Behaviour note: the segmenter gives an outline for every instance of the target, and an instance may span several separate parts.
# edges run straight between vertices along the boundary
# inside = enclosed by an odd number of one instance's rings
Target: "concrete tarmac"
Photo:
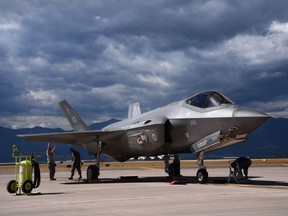
[[[162,169],[104,170],[101,171],[100,181],[96,183],[87,183],[80,181],[73,181],[67,180],[70,174],[68,169],[67,171],[56,172],[56,181],[49,181],[47,170],[42,170],[42,179],[40,187],[32,190],[32,195],[21,194],[21,195],[9,194],[6,189],[6,185],[10,180],[15,179],[15,175],[10,173],[0,173],[0,215],[20,215],[25,216],[38,215],[67,215],[71,216],[76,215],[115,215],[119,216],[124,215],[207,215],[287,215],[288,209],[288,168],[284,166],[278,166],[276,167],[252,167],[248,170],[251,177],[249,181],[241,184],[233,183],[226,183],[229,172],[228,168],[208,168],[209,176],[208,184],[203,185],[196,183],[195,173],[197,169],[182,169],[180,173],[184,176],[180,181],[181,184],[171,185]],[[118,179],[121,176],[130,176],[130,178]],[[138,176],[138,179],[131,178],[131,176]],[[78,178],[77,172],[74,177]]]

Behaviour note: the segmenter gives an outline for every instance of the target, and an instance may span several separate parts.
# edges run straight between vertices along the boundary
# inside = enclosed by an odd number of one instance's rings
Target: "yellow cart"
[[[12,194],[15,193],[18,195],[22,192],[27,194],[31,193],[32,189],[35,188],[39,187],[41,180],[40,170],[39,165],[35,160],[34,162],[34,157],[33,155],[29,156],[24,156],[18,149],[16,145],[13,145],[12,148],[13,150],[12,157],[15,158],[15,172],[16,176],[14,180],[9,181],[7,185],[7,191]],[[34,169],[34,181],[32,181],[32,172]]]

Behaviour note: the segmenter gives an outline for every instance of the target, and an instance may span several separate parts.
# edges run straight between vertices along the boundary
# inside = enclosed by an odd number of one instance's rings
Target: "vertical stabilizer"
[[[64,101],[59,102],[59,105],[62,110],[64,113],[70,124],[74,131],[85,131],[89,130],[89,129],[82,119],[80,117],[69,104],[66,100],[62,100]]]
[[[129,105],[128,114],[128,118],[131,118],[139,116],[141,113],[140,106],[139,102],[135,102],[137,103],[133,103]]]

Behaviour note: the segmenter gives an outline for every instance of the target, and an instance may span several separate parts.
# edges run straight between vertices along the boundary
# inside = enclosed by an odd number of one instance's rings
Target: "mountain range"
[[[206,158],[218,158],[229,157],[248,156],[253,158],[268,157],[288,157],[287,137],[286,134],[288,131],[288,119],[284,118],[270,118],[266,123],[252,134],[246,142],[225,148],[212,152],[206,154]],[[0,156],[0,163],[8,163],[16,161],[12,156],[12,145],[16,145],[23,155],[29,155],[34,154],[39,155],[38,161],[42,162],[46,162],[46,156],[47,142],[27,142],[22,138],[15,136],[18,134],[30,134],[45,133],[64,132],[64,130],[57,128],[53,129],[49,128],[36,127],[32,128],[15,129],[11,129],[0,127],[0,143],[1,147]],[[60,161],[71,160],[71,157],[69,149],[72,147],[79,151],[83,160],[90,160],[94,159],[94,155],[89,154],[87,150],[82,148],[76,147],[72,145],[57,144],[55,154],[54,153],[55,160]],[[111,119],[107,121],[93,124],[88,127],[92,130],[98,130],[112,123],[120,121],[116,119]],[[183,154],[179,157],[183,159],[196,159],[196,154]],[[102,160],[113,160],[102,154]]]

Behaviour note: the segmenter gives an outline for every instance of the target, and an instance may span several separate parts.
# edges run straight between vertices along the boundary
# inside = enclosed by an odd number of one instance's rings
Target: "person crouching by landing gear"
[[[231,163],[231,167],[235,169],[239,169],[240,172],[243,177],[242,169],[244,172],[245,179],[248,179],[248,170],[252,163],[251,159],[248,157],[240,157],[235,160],[235,161]]]
[[[47,162],[49,171],[50,181],[52,181],[57,180],[54,177],[55,173],[55,169],[56,163],[55,163],[53,154],[56,148],[56,144],[55,143],[53,149],[50,145],[50,143],[48,143],[46,154],[47,156]]]
[[[78,180],[82,179],[81,170],[81,161],[79,152],[78,152],[72,148],[70,150],[72,154],[72,162],[71,177],[67,179],[72,180],[73,180],[73,176],[74,176],[75,169],[77,169],[79,176]]]

